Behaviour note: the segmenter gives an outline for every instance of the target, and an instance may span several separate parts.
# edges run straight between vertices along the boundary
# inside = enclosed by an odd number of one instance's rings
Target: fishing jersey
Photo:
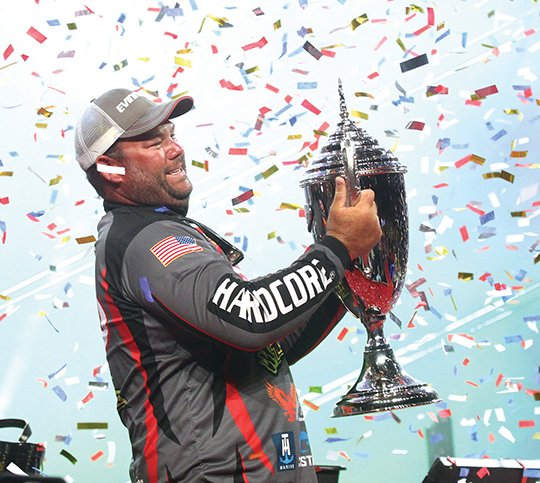
[[[233,267],[218,244],[206,235],[203,226],[165,208],[118,205],[105,202],[106,214],[99,223],[96,247],[96,287],[98,306],[108,362],[117,397],[117,411],[128,431],[133,453],[130,474],[132,481],[141,483],[182,482],[316,482],[316,477],[308,436],[289,366],[312,350],[342,318],[345,310],[333,292],[350,260],[347,250],[336,238],[328,237],[313,245],[287,268],[249,281]]]

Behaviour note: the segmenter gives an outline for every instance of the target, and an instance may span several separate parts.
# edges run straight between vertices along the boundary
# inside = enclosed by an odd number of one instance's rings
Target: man
[[[76,157],[91,183],[104,201],[105,215],[99,223],[96,250],[96,287],[99,312],[112,379],[116,390],[119,416],[128,430],[133,453],[130,475],[135,482],[316,482],[308,437],[289,366],[312,350],[342,318],[345,309],[332,291],[353,259],[367,253],[381,237],[373,191],[367,189],[347,208],[344,180],[337,179],[336,196],[329,215],[326,237],[285,269],[247,282],[233,267],[241,258],[241,253],[207,227],[186,217],[192,186],[187,175],[183,149],[175,137],[175,125],[168,120],[186,114],[194,106],[190,96],[159,105],[126,89],[114,89],[95,99],[82,115],[75,133]]]

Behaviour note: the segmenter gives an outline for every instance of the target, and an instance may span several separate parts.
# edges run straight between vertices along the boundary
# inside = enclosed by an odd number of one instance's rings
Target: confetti
[[[320,407],[317,405],[313,403],[306,399],[305,399],[302,401],[304,405],[305,405],[309,408],[315,411],[318,411]]]
[[[63,448],[60,452],[61,455],[63,456],[74,465],[77,463],[77,458],[70,453],[64,449]]]
[[[254,196],[254,194],[253,190],[248,190],[242,194],[232,199],[232,202],[233,206],[241,203],[250,199]]]
[[[318,60],[322,57],[322,53],[311,44],[310,42],[306,41],[303,46],[303,49],[311,55],[317,60]]]
[[[403,73],[407,72],[427,64],[429,63],[428,59],[426,54],[421,54],[421,55],[400,63],[400,68]]]
[[[30,28],[27,32],[27,34],[36,40],[37,42],[42,43],[48,38],[46,37],[36,29],[34,27],[30,27]]]
[[[90,236],[79,237],[75,239],[78,244],[83,244],[92,243],[96,242],[96,238],[92,235],[88,235]]]
[[[85,430],[104,429],[108,429],[108,423],[106,422],[80,422],[78,423],[77,424],[77,429],[80,430]]]
[[[363,14],[355,18],[351,21],[351,26],[353,31],[361,25],[369,21],[367,14]]]

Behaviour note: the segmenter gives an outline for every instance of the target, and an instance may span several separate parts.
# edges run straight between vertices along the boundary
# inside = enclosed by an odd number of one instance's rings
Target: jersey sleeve
[[[211,241],[189,225],[164,221],[151,224],[137,234],[126,251],[122,266],[122,283],[125,296],[149,312],[174,324],[188,324],[192,329],[240,350],[255,351],[287,336],[308,323],[343,276],[345,266],[350,260],[347,250],[336,238],[328,237],[313,245],[288,267],[265,276],[247,280],[237,272]]]

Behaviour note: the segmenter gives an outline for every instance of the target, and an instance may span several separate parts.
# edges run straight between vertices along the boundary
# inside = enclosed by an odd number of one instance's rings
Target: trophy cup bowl
[[[339,88],[341,119],[335,132],[329,136],[328,142],[321,150],[321,154],[310,166],[300,184],[306,195],[306,216],[309,230],[317,242],[326,234],[325,227],[335,190],[335,177],[340,176],[345,179],[349,196],[368,188],[374,191],[382,233],[380,241],[368,254],[353,261],[353,268],[345,271],[345,276],[336,289],[336,293],[350,313],[359,318],[366,329],[367,338],[362,369],[359,377],[347,394],[343,396],[334,409],[333,417],[337,417],[391,410],[433,403],[440,400],[435,390],[426,384],[415,380],[402,370],[384,336],[383,327],[386,317],[399,298],[406,276],[408,253],[408,217],[404,177],[405,169],[392,154],[379,147],[378,143],[349,119],[340,81]]]

